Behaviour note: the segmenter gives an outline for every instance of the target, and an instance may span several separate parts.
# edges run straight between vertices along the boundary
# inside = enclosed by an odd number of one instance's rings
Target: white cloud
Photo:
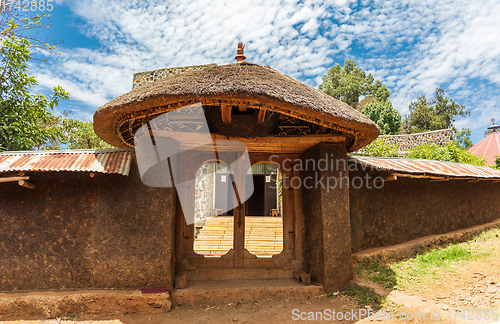
[[[247,61],[269,65],[310,85],[317,86],[328,67],[335,63],[343,64],[345,58],[355,58],[360,66],[372,73],[391,88],[393,104],[405,114],[409,103],[422,93],[431,96],[437,86],[444,86],[446,93],[472,110],[472,118],[459,122],[478,129],[488,124],[489,114],[498,114],[498,99],[500,92],[500,19],[500,3],[495,0],[480,0],[472,2],[467,0],[405,0],[401,1],[383,0],[364,1],[344,0],[287,0],[275,1],[263,0],[249,1],[172,0],[167,4],[158,1],[81,0],[73,2],[63,2],[86,23],[83,33],[100,41],[101,49],[63,48],[64,56],[54,65],[40,72],[42,85],[60,84],[66,86],[74,98],[96,108],[108,100],[130,90],[133,72],[165,67],[215,62],[220,64],[233,63],[237,43],[242,40],[246,45]],[[477,82],[483,83],[482,91],[477,89]]]

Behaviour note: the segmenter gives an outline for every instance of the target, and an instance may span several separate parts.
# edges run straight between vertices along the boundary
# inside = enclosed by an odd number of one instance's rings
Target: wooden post
[[[266,113],[266,108],[264,107],[260,109],[259,108],[258,117],[258,121],[259,123],[263,123],[265,121]]]
[[[293,252],[295,243],[294,203],[294,192],[293,185],[291,182],[293,178],[293,174],[291,170],[283,170],[283,185],[282,189],[283,197],[283,211],[282,215],[283,225],[283,235],[284,233],[283,242],[283,250],[285,253],[289,252]],[[288,179],[288,183],[284,183],[286,179]]]
[[[233,227],[234,225],[233,237],[234,259],[234,268],[243,268],[244,263],[245,233],[245,208],[244,201],[241,201],[241,205],[240,205],[233,209],[234,216]],[[240,177],[240,179],[233,179],[238,183],[243,183],[241,177],[246,177],[246,173],[240,166],[236,169],[232,171],[235,177]],[[245,200],[241,192],[238,192],[239,200]]]
[[[19,180],[18,183],[20,186],[31,189],[33,189],[36,187],[33,184],[28,182],[24,180]]]
[[[232,106],[226,105],[221,104],[220,108],[221,110],[221,117],[223,122],[226,123],[231,123],[231,116]]]
[[[305,217],[303,212],[302,193],[302,184],[298,188],[294,188],[294,200],[295,222],[295,259],[300,262],[301,260],[303,263],[304,254],[304,250],[305,228],[304,230],[305,222]],[[301,172],[294,170],[293,173],[294,177],[303,180]]]

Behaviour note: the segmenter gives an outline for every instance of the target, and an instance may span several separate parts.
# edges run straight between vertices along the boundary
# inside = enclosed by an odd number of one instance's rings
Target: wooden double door
[[[245,201],[228,213],[233,219],[233,246],[227,253],[219,257],[209,257],[195,252],[193,247],[195,228],[194,224],[187,225],[179,201],[177,200],[175,231],[175,263],[176,275],[187,276],[188,280],[193,279],[234,279],[257,278],[292,278],[294,270],[302,270],[304,266],[304,216],[302,210],[302,197],[301,188],[283,187],[282,194],[283,248],[282,252],[271,257],[259,257],[245,249],[245,231],[247,218],[246,211],[252,208],[246,205],[252,201]],[[269,156],[263,155],[250,155],[252,164],[264,161],[269,161]],[[282,174],[286,177],[301,177],[298,172],[284,170]],[[193,164],[192,172],[196,172],[201,164]],[[281,159],[293,158],[285,154]],[[192,194],[194,198],[194,187]]]

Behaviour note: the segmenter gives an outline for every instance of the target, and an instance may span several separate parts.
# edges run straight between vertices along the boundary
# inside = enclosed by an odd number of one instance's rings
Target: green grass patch
[[[415,265],[425,268],[432,267],[441,267],[451,263],[463,261],[468,261],[474,257],[474,253],[470,251],[464,247],[460,245],[452,245],[440,250],[433,250],[424,254],[418,255],[415,259]]]
[[[359,306],[364,308],[368,306],[375,310],[380,310],[386,302],[386,299],[380,296],[369,290],[349,284],[346,288],[341,294],[347,296],[353,297],[357,302]],[[332,298],[331,292],[327,296]]]
[[[433,250],[410,259],[394,263],[390,266],[396,272],[397,288],[410,288],[416,285],[428,283],[441,278],[445,275],[458,271],[457,265],[464,261],[468,261],[478,256],[478,253],[472,251],[465,245],[452,245],[440,250]]]
[[[392,268],[388,265],[384,264],[379,260],[371,261],[370,259],[364,258],[358,265],[356,271],[358,275],[365,278],[376,282],[380,284],[385,288],[389,289],[393,289],[397,284],[396,274]]]
[[[399,289],[397,288],[412,289],[418,287],[422,287],[436,280],[440,280],[446,275],[455,273],[460,271],[460,265],[472,260],[488,257],[500,256],[500,228],[496,228],[482,232],[475,236],[468,241],[463,243],[453,244],[441,249],[436,249],[420,254],[415,257],[400,261],[385,263],[379,260],[375,260],[366,258],[357,265],[356,270],[358,277],[376,282],[388,289]]]

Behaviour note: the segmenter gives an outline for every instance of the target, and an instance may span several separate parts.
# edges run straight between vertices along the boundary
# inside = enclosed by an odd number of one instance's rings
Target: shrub
[[[360,150],[359,154],[368,156],[381,157],[399,157],[399,145],[389,143],[388,141],[382,138],[379,138],[374,141]]]
[[[462,163],[480,166],[489,166],[485,158],[476,156],[469,152],[462,149],[458,146],[456,142],[450,140],[446,145],[440,146],[433,144],[422,144],[417,146],[405,156],[409,158],[424,159]]]

